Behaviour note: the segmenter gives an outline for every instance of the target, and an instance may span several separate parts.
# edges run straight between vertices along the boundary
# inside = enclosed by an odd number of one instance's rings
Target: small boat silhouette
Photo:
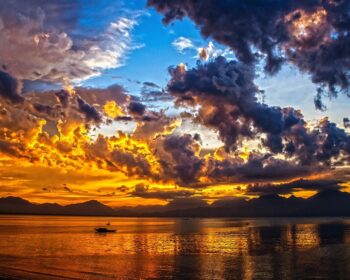
[[[110,229],[102,227],[98,227],[100,228],[95,228],[95,232],[98,233],[113,233],[117,231],[114,229]]]

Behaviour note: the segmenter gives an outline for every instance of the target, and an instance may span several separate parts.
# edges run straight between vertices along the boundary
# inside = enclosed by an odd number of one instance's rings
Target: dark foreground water
[[[149,218],[105,218],[71,217],[17,216],[0,216],[0,278],[29,279],[245,279],[350,279],[350,219],[335,218],[285,219],[193,219]],[[94,227],[103,225],[108,221],[119,231],[114,234],[94,234]]]

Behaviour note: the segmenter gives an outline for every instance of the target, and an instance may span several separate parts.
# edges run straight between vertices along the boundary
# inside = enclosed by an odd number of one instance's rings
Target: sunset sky
[[[34,202],[56,202],[63,205],[95,199],[111,206],[164,205],[175,200],[191,203],[208,202],[235,197],[253,197],[265,194],[295,195],[303,198],[328,188],[347,191],[350,186],[349,170],[350,154],[349,88],[350,50],[350,3],[346,0],[268,0],[254,1],[136,0],[132,1],[100,0],[8,0],[0,5],[0,196],[18,196]]]

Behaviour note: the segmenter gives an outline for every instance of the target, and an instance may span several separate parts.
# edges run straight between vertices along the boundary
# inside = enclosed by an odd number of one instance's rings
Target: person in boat
[[[98,227],[100,228],[95,228],[96,233],[109,233],[116,232],[116,230],[114,229],[110,229],[102,227]]]

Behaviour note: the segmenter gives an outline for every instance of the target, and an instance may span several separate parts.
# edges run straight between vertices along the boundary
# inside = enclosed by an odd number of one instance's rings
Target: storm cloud
[[[164,152],[170,155],[169,160],[163,158],[161,161],[164,171],[166,177],[174,178],[179,184],[184,185],[194,183],[198,181],[198,177],[201,171],[202,167],[204,163],[204,159],[200,158],[198,154],[200,147],[199,140],[199,135],[192,136],[188,134],[186,134],[179,136],[175,135],[171,135],[165,138],[163,144]]]
[[[171,79],[168,84],[168,90],[175,98],[176,104],[195,107],[199,105],[199,111],[195,118],[196,121],[218,131],[219,137],[224,143],[227,151],[235,151],[241,144],[243,140],[260,139],[261,145],[267,149],[273,154],[280,154],[293,161],[293,163],[301,166],[320,165],[329,165],[332,160],[343,160],[345,164],[349,159],[350,136],[344,131],[326,118],[319,120],[315,126],[310,127],[299,110],[289,107],[283,108],[262,103],[258,101],[258,96],[261,92],[254,82],[255,73],[254,68],[236,61],[227,61],[224,57],[220,57],[215,60],[204,64],[199,64],[194,69],[184,69],[180,66],[170,68]]]
[[[348,74],[350,66],[349,60],[350,32],[350,3],[346,0],[304,0],[300,1],[290,0],[283,0],[269,1],[264,0],[252,1],[240,0],[228,1],[224,0],[214,1],[178,0],[172,1],[148,0],[148,6],[154,7],[157,11],[164,15],[163,22],[167,24],[188,17],[196,24],[204,38],[212,38],[218,42],[230,47],[241,62],[253,65],[264,59],[266,73],[273,74],[277,72],[285,62],[293,64],[303,72],[309,74],[313,82],[319,85],[319,98],[315,102],[318,108],[322,108],[320,96],[325,95],[335,95],[340,91],[349,91],[349,78]]]

